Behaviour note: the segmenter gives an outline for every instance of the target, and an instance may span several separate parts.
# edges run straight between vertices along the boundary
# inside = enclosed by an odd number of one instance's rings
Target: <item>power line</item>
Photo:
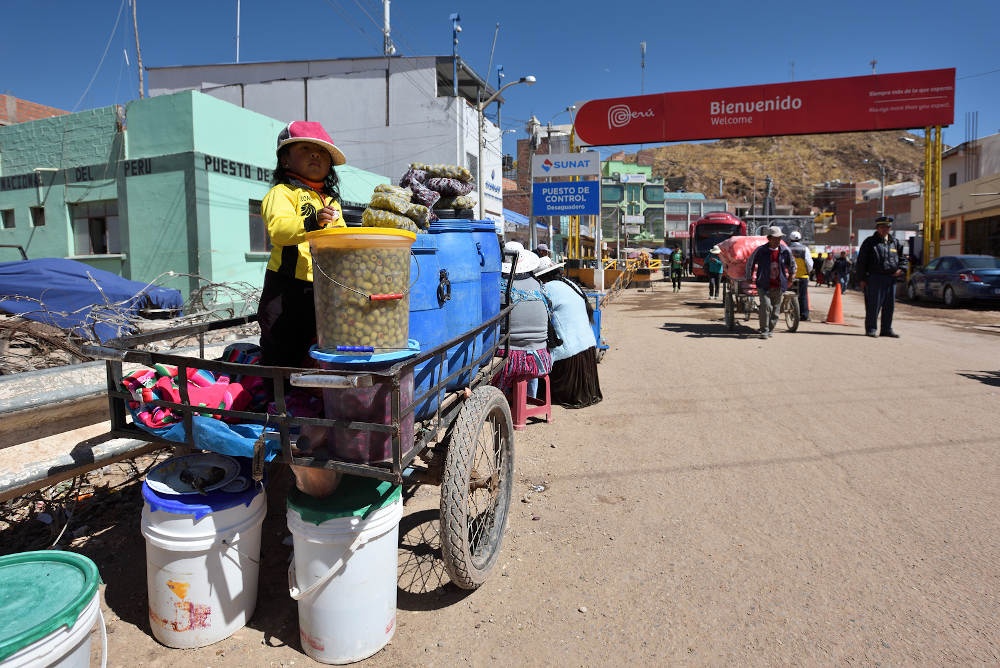
[[[115,22],[99,62],[90,81],[80,98],[74,106],[71,111],[75,112],[89,91],[99,73],[118,27],[121,15],[125,5],[125,0],[122,0],[116,17]]]

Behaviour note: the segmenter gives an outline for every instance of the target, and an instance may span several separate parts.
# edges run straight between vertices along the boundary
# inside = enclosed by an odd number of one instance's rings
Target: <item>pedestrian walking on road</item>
[[[723,263],[720,258],[721,250],[718,245],[714,245],[705,260],[705,269],[708,277],[709,285],[709,298],[719,298],[719,288],[723,271]]]
[[[892,327],[895,297],[896,279],[904,274],[907,266],[907,258],[904,253],[902,244],[891,235],[892,217],[880,216],[876,221],[876,232],[861,244],[856,265],[857,279],[865,296],[866,318],[866,336],[876,337],[876,326],[881,311],[881,324],[880,335],[895,338],[900,338]]]
[[[797,229],[789,234],[790,243],[789,248],[795,260],[796,266],[795,280],[798,290],[798,297],[801,321],[809,321],[809,303],[808,298],[809,274],[812,270],[813,264],[810,250],[801,240],[801,234]]]
[[[822,284],[831,285],[831,280],[834,264],[833,253],[828,253],[822,264],[822,278],[823,276]]]
[[[839,257],[834,261],[833,270],[834,279],[841,287],[842,292],[846,292],[848,278],[850,274],[850,261],[847,259],[846,252],[842,251]]]
[[[767,232],[767,242],[756,249],[748,262],[746,279],[755,281],[757,287],[759,302],[759,314],[760,338],[765,339],[771,337],[778,320],[782,293],[788,289],[795,277],[796,264],[789,247],[781,245],[782,229],[777,226],[770,226]]]
[[[673,292],[678,292],[681,288],[681,280],[684,267],[684,259],[683,254],[680,248],[676,248],[670,257],[670,270]]]

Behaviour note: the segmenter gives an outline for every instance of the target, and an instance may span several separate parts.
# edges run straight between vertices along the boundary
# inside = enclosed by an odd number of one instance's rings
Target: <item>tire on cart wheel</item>
[[[799,326],[800,320],[800,308],[796,295],[790,298],[785,298],[785,302],[782,309],[786,325],[789,332],[795,332]]]
[[[485,582],[499,555],[513,491],[513,426],[509,405],[503,393],[493,386],[480,386],[464,402],[453,424],[447,451],[441,491],[440,512],[440,530],[442,557],[451,580],[460,588],[474,590]]]
[[[735,329],[735,307],[733,295],[731,291],[727,289],[724,293],[724,317],[727,330],[731,332]]]

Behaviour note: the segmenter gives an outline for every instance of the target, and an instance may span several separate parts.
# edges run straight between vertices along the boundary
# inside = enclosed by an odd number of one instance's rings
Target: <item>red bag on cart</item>
[[[767,243],[767,236],[733,236],[719,243],[720,256],[724,264],[725,275],[730,278],[741,281],[746,280],[747,264],[754,251],[760,246]],[[783,240],[781,245],[785,245]]]

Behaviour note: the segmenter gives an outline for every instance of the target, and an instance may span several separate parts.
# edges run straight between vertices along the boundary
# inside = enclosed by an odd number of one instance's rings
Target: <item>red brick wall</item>
[[[30,121],[60,115],[67,114],[68,112],[14,97],[9,95],[0,95],[0,125],[10,125],[16,123]]]

